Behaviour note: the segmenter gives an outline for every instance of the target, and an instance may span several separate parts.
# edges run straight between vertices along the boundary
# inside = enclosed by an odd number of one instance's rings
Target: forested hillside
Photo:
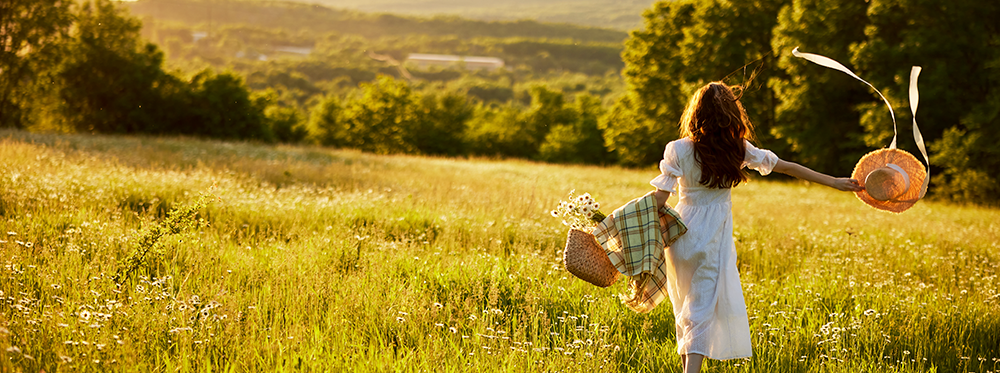
[[[178,21],[188,24],[202,24],[206,26],[232,24],[243,24],[266,29],[279,29],[317,33],[333,32],[370,37],[400,36],[414,34],[434,36],[457,35],[465,38],[478,37],[519,37],[569,39],[580,41],[621,43],[628,35],[625,31],[570,24],[558,24],[542,23],[524,18],[499,22],[480,21],[452,16],[416,17],[384,12],[366,13],[294,1],[261,1],[157,0],[141,0],[128,4],[133,14],[164,21]]]
[[[642,11],[650,7],[656,1],[648,0],[498,0],[494,1],[476,0],[371,0],[367,1],[353,0],[302,0],[303,3],[314,3],[337,8],[352,9],[367,12],[428,16],[437,15],[456,15],[465,18],[488,20],[511,20],[528,19],[544,22],[563,23],[631,30],[642,26]]]
[[[794,47],[840,60],[883,92],[896,110],[900,147],[916,154],[905,88],[911,65],[924,66],[920,80],[921,104],[917,117],[931,153],[932,197],[988,204],[1000,202],[1000,150],[994,145],[1000,141],[1000,55],[996,17],[1000,15],[1000,3],[974,1],[898,0],[850,1],[772,0],[749,3],[718,0],[660,1],[643,13],[643,27],[632,32],[532,21],[493,21],[367,13],[298,3],[267,1],[149,0],[127,3],[95,0],[77,5],[57,0],[14,0],[15,11],[0,14],[0,21],[12,37],[3,46],[0,123],[5,127],[86,132],[181,134],[274,142],[303,142],[375,152],[525,158],[546,161],[651,167],[659,159],[663,144],[677,136],[676,125],[689,94],[705,82],[719,80],[744,87],[741,98],[756,126],[760,145],[825,173],[847,175],[863,153],[887,146],[892,136],[892,119],[873,90],[848,76],[790,56]],[[503,59],[504,68],[478,70],[462,63],[428,68],[406,60],[413,52]]]

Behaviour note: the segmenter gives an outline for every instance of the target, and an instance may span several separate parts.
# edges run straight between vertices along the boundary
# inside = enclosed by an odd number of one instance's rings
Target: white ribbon
[[[825,67],[841,71],[857,79],[866,84],[878,93],[885,103],[890,112],[893,124],[894,134],[890,149],[896,149],[896,123],[892,107],[887,99],[872,85],[858,76],[845,66],[834,60],[824,56],[808,53],[803,53],[799,52],[797,47],[792,50],[793,56],[799,57],[815,63]]]
[[[911,69],[909,92],[909,98],[913,121],[913,133],[915,141],[922,155],[927,163],[927,169],[926,176],[922,185],[919,196],[921,199],[926,194],[930,178],[930,173],[929,160],[924,141],[916,121],[916,113],[919,100],[919,95],[917,87],[917,80],[922,67],[914,65]]]
[[[792,50],[793,56],[802,58],[822,66],[837,70],[845,73],[859,80],[875,90],[884,101],[890,112],[893,124],[894,135],[889,149],[897,149],[897,131],[894,113],[891,105],[884,95],[872,85],[858,76],[845,66],[834,60],[824,56],[808,53],[799,52],[797,47]],[[913,132],[916,143],[927,164],[927,174],[922,185],[919,197],[922,198],[926,193],[930,178],[930,173],[929,160],[923,139],[916,122],[916,114],[919,98],[917,86],[917,79],[921,70],[920,66],[913,66],[911,70],[909,90],[909,95],[910,105],[913,116]]]
[[[908,173],[901,167],[900,166],[895,164],[890,163],[886,165],[886,166],[896,171],[902,175],[904,180],[904,190],[908,190],[910,186],[910,181]]]

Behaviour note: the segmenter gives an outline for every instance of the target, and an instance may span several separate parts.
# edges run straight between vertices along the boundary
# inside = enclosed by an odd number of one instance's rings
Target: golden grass
[[[566,229],[546,213],[571,190],[591,193],[607,210],[645,193],[656,170],[550,165],[521,161],[380,156],[340,150],[166,138],[47,135],[0,131],[0,293],[0,371],[299,371],[679,371],[669,304],[642,316],[627,310],[616,298],[624,284],[601,290],[574,279],[558,263]],[[923,201],[900,216],[872,210],[850,195],[814,185],[757,178],[733,192],[736,237],[755,350],[754,359],[707,363],[707,372],[1000,371],[1000,294],[998,288],[1000,217],[997,210]],[[200,226],[157,241],[163,258],[148,260],[141,272],[119,287],[111,279],[124,257],[133,252],[141,231],[162,223],[168,212],[189,205],[208,192],[219,198],[199,210]]]

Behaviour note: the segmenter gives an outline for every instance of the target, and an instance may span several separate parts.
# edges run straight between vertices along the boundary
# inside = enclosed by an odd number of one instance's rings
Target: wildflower
[[[598,210],[600,206],[588,193],[575,198],[573,196],[573,191],[571,191],[568,200],[560,202],[556,209],[549,212],[553,217],[562,218],[562,223],[573,228],[582,229],[593,224],[604,220],[605,215]]]
[[[866,316],[871,316],[877,313],[878,312],[872,309],[865,310],[863,314]]]
[[[457,329],[454,327],[449,327],[449,331],[454,334],[455,333],[457,333]]]
[[[86,310],[82,310],[84,311],[80,311],[78,315],[80,319],[85,320],[83,321],[89,320],[90,316],[91,316],[90,312]]]
[[[440,303],[435,302],[433,305],[435,307],[439,309],[443,308],[443,305]]]
[[[401,323],[405,322],[405,319],[402,317],[397,317],[396,320],[397,322]]]

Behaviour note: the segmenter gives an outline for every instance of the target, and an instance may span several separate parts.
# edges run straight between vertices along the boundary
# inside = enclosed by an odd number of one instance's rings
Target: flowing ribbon
[[[889,149],[897,149],[897,127],[893,110],[891,105],[882,93],[871,84],[861,78],[839,62],[824,56],[815,54],[799,52],[797,47],[792,50],[793,56],[805,59],[816,64],[843,72],[866,84],[878,93],[888,108],[892,119],[894,135]],[[927,164],[927,175],[924,180],[919,196],[922,198],[926,193],[930,178],[930,173],[929,160],[923,138],[916,121],[916,113],[919,99],[919,95],[917,87],[917,79],[921,70],[920,66],[913,66],[910,75],[909,96],[911,111],[913,115],[913,132],[916,143]]]
[[[919,196],[921,199],[926,194],[930,178],[930,165],[928,156],[923,138],[916,121],[916,113],[919,100],[919,95],[917,85],[917,80],[921,70],[921,66],[912,66],[910,75],[909,96],[910,105],[913,119],[913,133],[915,141],[922,155],[927,163],[927,175],[923,183]],[[895,144],[895,138],[892,143]]]

